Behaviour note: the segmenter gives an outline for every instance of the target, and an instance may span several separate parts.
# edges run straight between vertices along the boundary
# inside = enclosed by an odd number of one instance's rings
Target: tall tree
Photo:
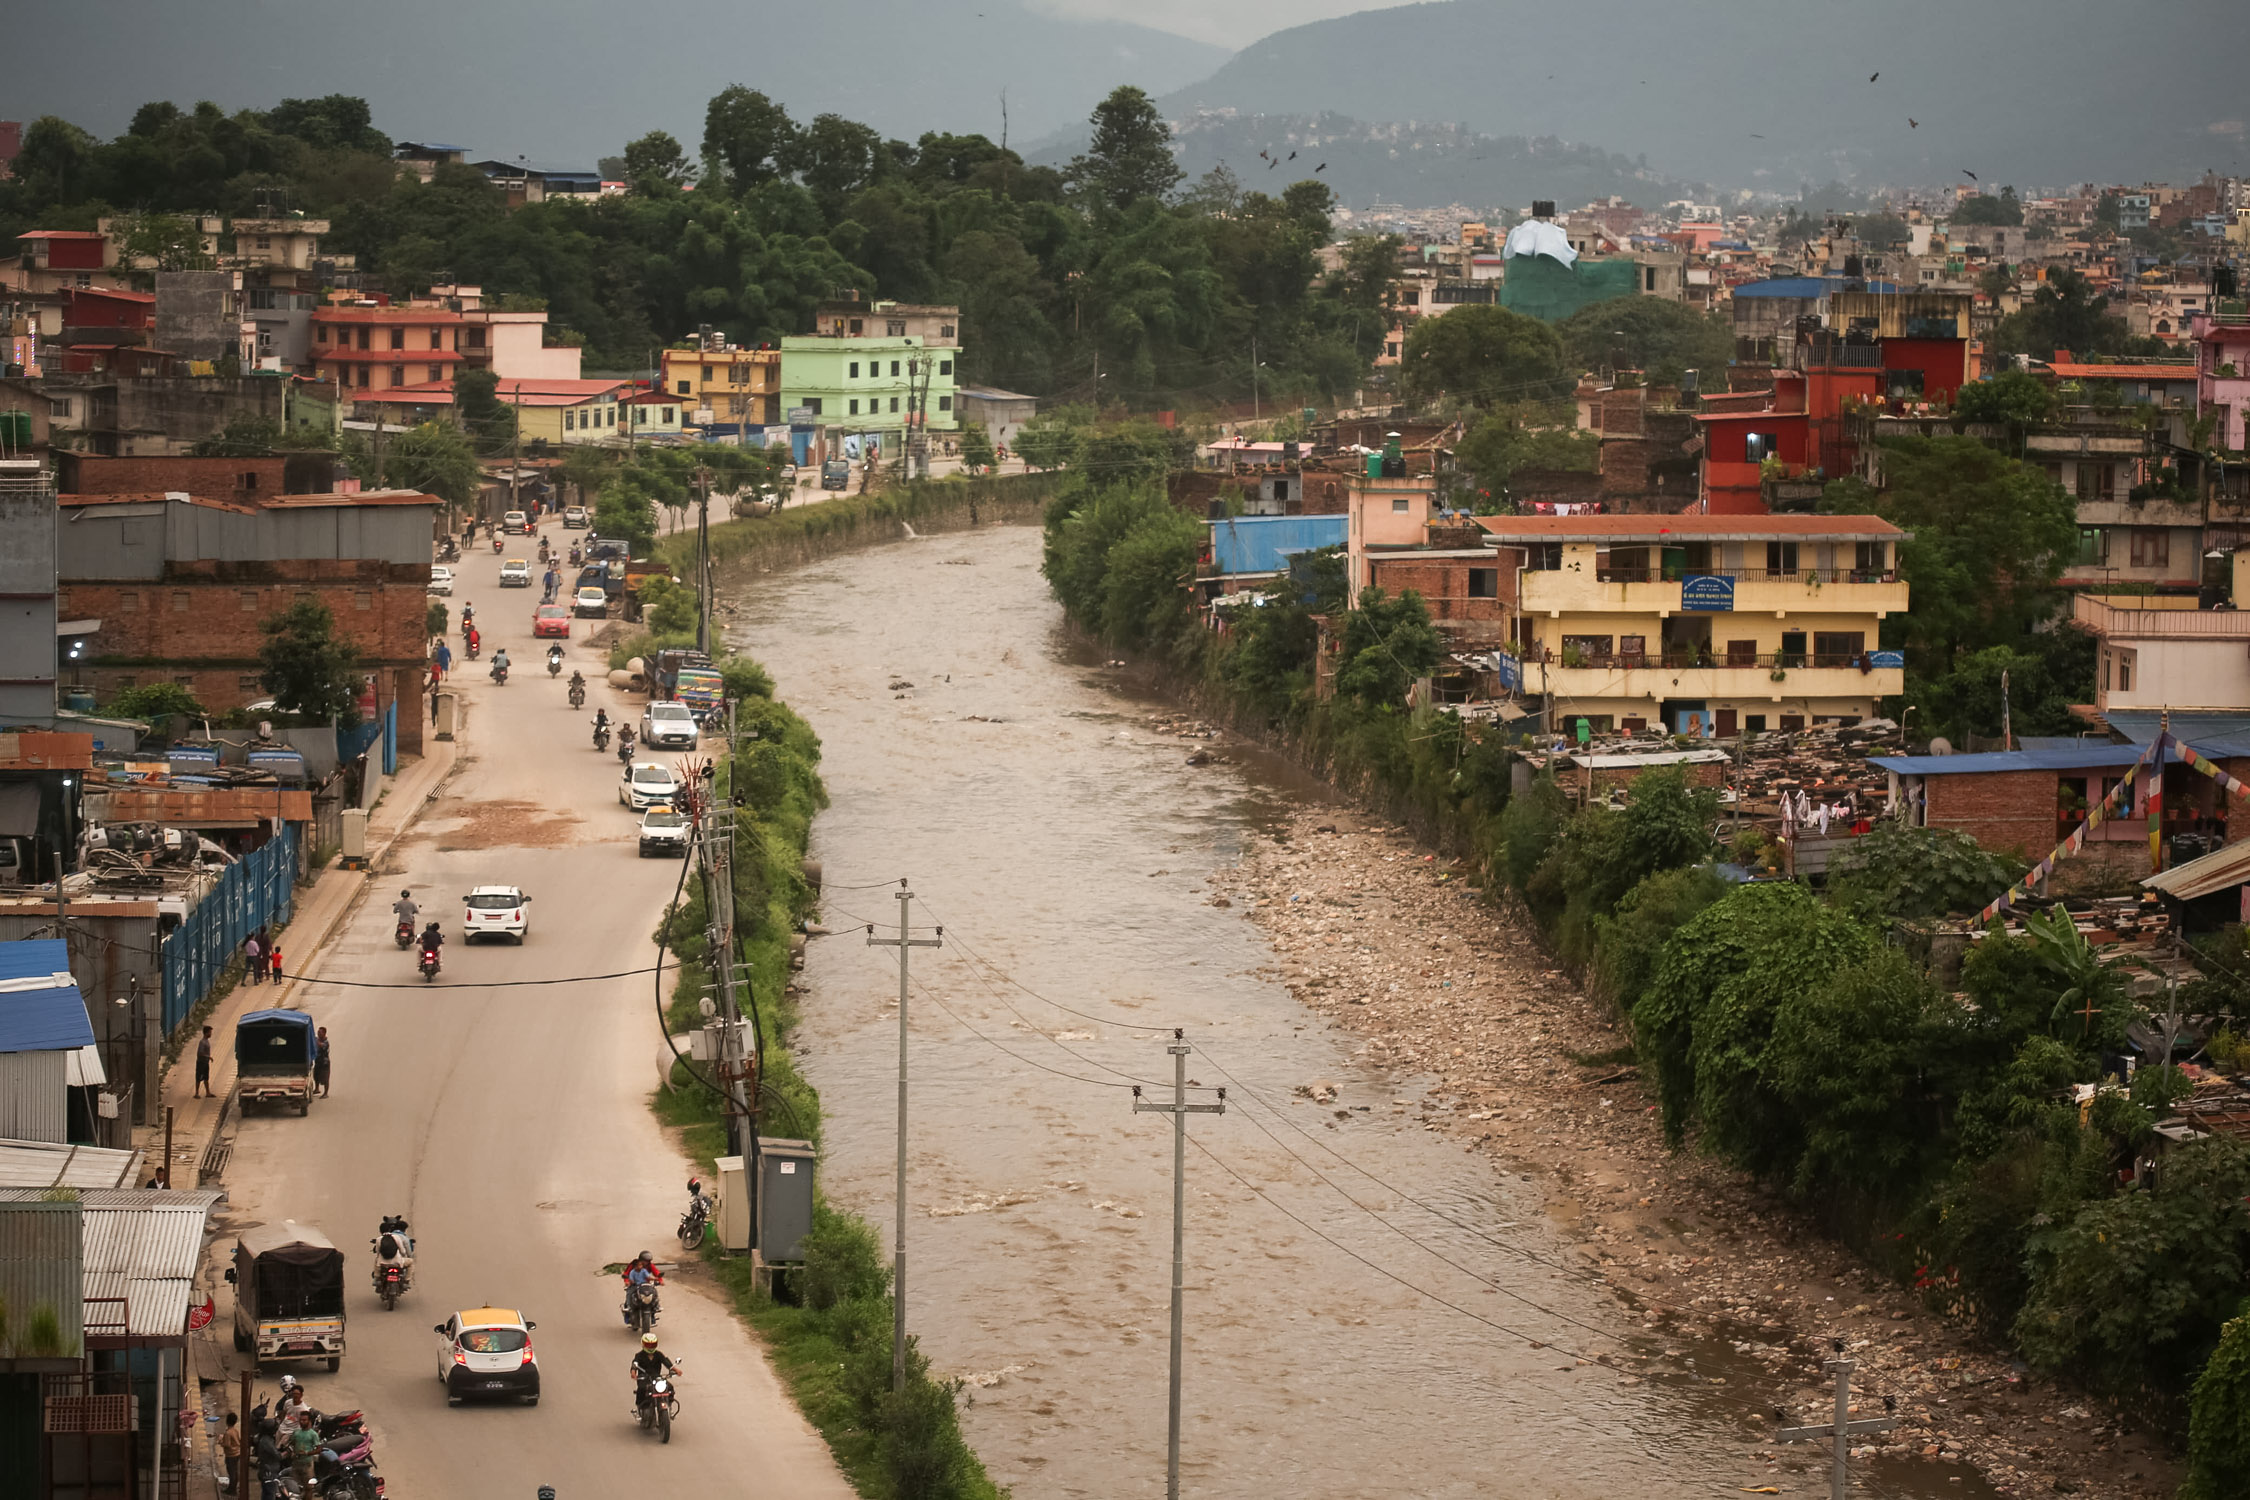
[[[1068,175],[1074,184],[1113,211],[1122,211],[1144,197],[1164,198],[1185,176],[1171,150],[1171,130],[1143,89],[1121,85],[1096,106],[1089,118],[1093,128],[1088,151],[1072,160]]]
[[[705,159],[723,171],[727,186],[738,196],[782,174],[798,133],[786,110],[763,93],[734,84],[713,97],[707,104],[702,150]]]
[[[1562,345],[1555,331],[1538,320],[1495,305],[1470,305],[1418,321],[1407,338],[1401,356],[1401,383],[1409,398],[1423,403],[1446,399],[1471,407],[1555,397],[1564,393]]]
[[[278,710],[303,715],[317,722],[356,723],[359,680],[357,648],[338,636],[333,613],[318,599],[306,595],[261,624],[266,638],[260,649],[261,685],[274,696]]]
[[[652,131],[626,144],[623,160],[624,177],[634,191],[645,196],[660,197],[677,190],[688,178],[689,166],[684,150],[676,138],[663,131]]]

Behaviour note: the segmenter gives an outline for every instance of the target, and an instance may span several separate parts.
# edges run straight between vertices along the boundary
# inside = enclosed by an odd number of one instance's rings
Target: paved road
[[[575,714],[528,633],[537,590],[498,590],[498,560],[487,547],[465,559],[452,606],[474,601],[488,651],[506,644],[516,670],[500,689],[474,663],[458,684],[468,707],[462,761],[451,782],[308,975],[402,989],[309,988],[301,1003],[330,1031],[336,1058],[332,1097],[315,1101],[309,1118],[254,1116],[242,1123],[228,1180],[242,1222],[293,1219],[322,1226],[349,1255],[347,1355],[338,1374],[300,1366],[316,1407],[364,1406],[378,1434],[378,1463],[396,1500],[530,1498],[540,1483],[556,1484],[561,1500],[601,1500],[651,1493],[850,1497],[851,1491],[752,1340],[715,1299],[685,1280],[671,1289],[660,1328],[667,1350],[687,1365],[681,1419],[668,1448],[636,1429],[623,1370],[635,1344],[619,1318],[617,1280],[600,1269],[647,1247],[667,1259],[689,1166],[647,1113],[659,1043],[650,978],[480,989],[475,984],[645,969],[656,957],[650,929],[680,874],[678,861],[637,858],[633,816],[615,802],[619,763],[590,746],[591,707],[621,708],[605,685]],[[545,1389],[541,1405],[448,1408],[438,1381],[434,1325],[455,1310],[487,1304],[520,1307],[531,1320]],[[535,897],[525,945],[459,946],[460,894],[475,883],[517,883]],[[369,1240],[382,1213],[406,1212],[420,1240],[417,1285],[388,1315],[369,1289]],[[402,884],[446,923],[445,973],[427,988],[393,940],[388,904]],[[598,683],[606,665],[575,644],[570,659]]]

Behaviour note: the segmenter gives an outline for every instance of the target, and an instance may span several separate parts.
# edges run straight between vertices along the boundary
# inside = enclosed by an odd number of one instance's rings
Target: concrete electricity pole
[[[1190,1049],[1177,1028],[1167,1050],[1175,1059],[1174,1099],[1169,1104],[1143,1101],[1139,1084],[1133,1087],[1134,1112],[1170,1113],[1174,1119],[1174,1200],[1170,1335],[1167,1500],[1178,1500],[1181,1415],[1181,1382],[1183,1326],[1184,1244],[1184,1156],[1186,1117],[1193,1113],[1225,1113],[1225,1089],[1217,1089],[1217,1103],[1191,1104],[1186,1098],[1185,1062]]]
[[[1825,1426],[1784,1428],[1777,1433],[1777,1440],[1783,1442],[1832,1440],[1833,1462],[1831,1489],[1832,1500],[1846,1500],[1848,1484],[1847,1467],[1851,1436],[1890,1430],[1897,1424],[1893,1416],[1854,1421],[1850,1419],[1850,1375],[1857,1365],[1855,1361],[1839,1357],[1826,1363],[1824,1368],[1834,1373],[1836,1378],[1833,1421]]]
[[[905,1379],[906,1312],[906,1265],[908,1101],[908,1017],[909,951],[915,947],[940,947],[943,927],[936,928],[937,937],[916,940],[910,936],[910,912],[912,896],[904,877],[897,892],[899,921],[897,938],[876,938],[869,926],[868,946],[897,946],[899,953],[899,1051],[897,1088],[896,1215],[894,1249],[894,1322],[893,1391],[903,1390]]]
[[[734,833],[733,803],[718,796],[716,775],[709,784],[710,795],[699,810],[698,831],[705,886],[709,964],[720,995],[719,1075],[727,1098],[725,1125],[729,1155],[751,1157],[755,1129],[751,1119],[748,1082],[752,1070],[744,1045],[743,1015],[740,1001],[742,978],[734,937],[734,906],[731,870]],[[729,752],[734,742],[734,702],[729,703]]]
[[[699,502],[698,515],[697,555],[695,586],[698,592],[697,635],[697,650],[708,655],[711,648],[711,583],[708,544],[708,511],[712,476],[708,467],[700,466],[694,471]]]

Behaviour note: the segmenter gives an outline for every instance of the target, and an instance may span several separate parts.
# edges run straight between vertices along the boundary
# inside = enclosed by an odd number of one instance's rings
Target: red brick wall
[[[1498,639],[1511,615],[1515,584],[1515,570],[1500,559],[1435,558],[1389,559],[1376,555],[1369,558],[1371,583],[1394,596],[1411,588],[1422,596],[1433,621],[1464,627],[1462,633],[1481,639]],[[1469,597],[1469,570],[1474,567],[1496,570],[1499,598]]]
[[[157,494],[176,491],[222,500],[243,495],[279,495],[284,493],[286,458],[280,456],[243,458],[153,457],[110,457],[71,453],[57,453],[58,487],[62,494]],[[255,484],[242,483],[245,475],[255,475]]]
[[[2042,858],[2056,843],[2057,774],[2051,770],[1930,776],[1924,780],[1927,825],[1967,833],[1989,851],[2019,851],[2032,859]]]

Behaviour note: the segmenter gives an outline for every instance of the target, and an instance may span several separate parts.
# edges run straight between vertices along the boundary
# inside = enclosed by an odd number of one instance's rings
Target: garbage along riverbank
[[[1660,1340],[1725,1340],[1743,1361],[1740,1375],[1701,1378],[1740,1384],[1744,1421],[1776,1427],[1828,1421],[1834,1388],[1822,1366],[1841,1339],[1854,1371],[1855,1420],[1895,1411],[1899,1426],[1854,1450],[1870,1466],[1922,1463],[1973,1471],[2001,1495],[2171,1496],[2180,1477],[2174,1458],[2086,1395],[2030,1373],[1870,1270],[1802,1214],[1716,1162],[1666,1149],[1652,1095],[1631,1063],[1627,1037],[1601,1005],[1582,994],[1536,942],[1527,918],[1487,901],[1468,868],[1431,853],[1396,824],[1333,807],[1304,810],[1246,845],[1240,864],[1211,876],[1211,904],[1238,908],[1267,935],[1279,959],[1273,975],[1310,1009],[1361,1038],[1360,1055],[1403,1079],[1391,1109],[1545,1187],[1547,1213],[1577,1241],[1580,1273],[1604,1282]],[[1211,730],[1192,719],[1159,714],[1151,726],[1180,737],[1184,755],[1211,755]],[[1776,1471],[1822,1467],[1826,1449],[1775,1444]],[[1663,1362],[1624,1354],[1613,1363],[1653,1379],[1666,1379]],[[1299,1094],[1321,1103],[1327,1081],[1305,1079]]]

